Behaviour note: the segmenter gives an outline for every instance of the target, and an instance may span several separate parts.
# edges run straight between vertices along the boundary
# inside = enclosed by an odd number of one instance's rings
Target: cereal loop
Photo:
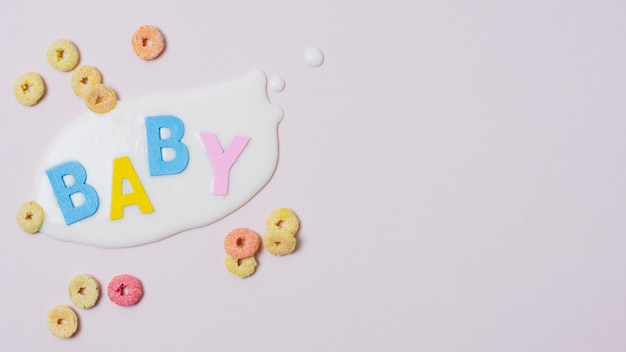
[[[99,296],[99,284],[93,277],[87,274],[81,274],[73,278],[70,282],[68,290],[72,303],[76,306],[83,309],[89,309],[95,305]]]
[[[263,244],[266,250],[273,255],[277,256],[281,256],[289,254],[293,252],[295,248],[296,244],[296,239],[293,235],[286,231],[282,230],[270,230],[266,232],[263,238]]]
[[[299,221],[296,215],[291,209],[287,208],[278,208],[271,212],[266,221],[267,229],[268,231],[279,230],[284,230],[293,235],[297,233],[299,226]]]
[[[225,260],[225,265],[228,271],[234,275],[241,278],[245,278],[253,274],[257,265],[257,263],[254,256],[243,258],[238,259],[231,256],[227,254]]]
[[[53,42],[50,46],[47,52],[47,58],[51,66],[60,71],[65,72],[70,71],[75,68],[78,63],[79,57],[79,53],[77,48],[70,40],[60,39]]]
[[[72,89],[77,96],[82,97],[85,95],[86,90],[90,87],[102,83],[102,78],[100,73],[95,67],[89,66],[80,66],[73,72],[71,80]]]
[[[18,211],[16,218],[17,222],[21,229],[27,233],[32,234],[39,232],[43,224],[45,214],[43,209],[37,202],[33,201],[28,201],[22,205]]]
[[[237,259],[253,256],[257,251],[260,245],[260,238],[258,234],[251,230],[246,228],[238,228],[228,233],[224,240],[224,247],[227,254]]]
[[[63,339],[73,336],[77,329],[78,325],[78,321],[76,313],[67,305],[59,305],[52,308],[47,315],[46,320],[49,331],[55,336]]]
[[[114,109],[117,102],[117,98],[115,94],[111,89],[106,86],[102,84],[97,84],[90,87],[86,90],[83,98],[87,107],[93,112],[102,114],[110,111]]]
[[[22,105],[29,106],[35,105],[43,97],[45,90],[45,85],[41,76],[34,72],[26,72],[18,77],[15,82],[13,88],[15,97]]]
[[[161,54],[164,49],[164,38],[159,29],[154,26],[148,25],[143,25],[133,34],[131,42],[134,52],[141,60],[151,60],[156,58]]]
[[[107,291],[110,300],[120,306],[128,306],[136,304],[143,295],[143,291],[141,283],[138,279],[131,275],[123,274],[115,277],[111,280],[108,286]]]

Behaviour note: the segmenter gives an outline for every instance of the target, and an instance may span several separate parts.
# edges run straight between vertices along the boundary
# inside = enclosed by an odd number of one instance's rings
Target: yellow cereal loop
[[[291,209],[287,208],[279,208],[272,211],[266,220],[267,229],[268,231],[279,230],[284,230],[294,235],[295,235],[298,230],[299,225],[299,221],[296,215]]]
[[[68,290],[72,303],[76,306],[83,309],[89,309],[95,305],[99,296],[99,284],[93,277],[87,274],[80,274],[72,279],[69,284]]]
[[[64,39],[58,39],[51,44],[47,52],[47,59],[51,66],[60,71],[67,72],[75,68],[78,63],[79,57],[79,53],[77,48],[71,41]]]
[[[13,88],[16,99],[22,104],[26,106],[31,106],[37,104],[44,94],[45,90],[45,85],[41,76],[34,72],[26,72],[18,77],[15,82]]]
[[[101,73],[93,66],[80,66],[73,72],[71,80],[72,89],[76,95],[82,98],[84,95],[86,90],[90,87],[101,83],[102,81]]]
[[[83,98],[86,105],[93,112],[102,114],[111,111],[115,107],[117,102],[117,98],[115,94],[111,89],[106,86],[102,84],[98,84],[90,87],[85,91]]]
[[[263,241],[264,248],[273,255],[277,256],[281,256],[289,254],[293,252],[295,248],[296,244],[296,238],[290,233],[284,230],[269,230],[264,234]]]
[[[225,265],[228,271],[236,276],[241,278],[245,278],[253,274],[257,265],[257,263],[254,256],[238,259],[226,254]]]
[[[59,305],[52,308],[48,313],[46,319],[47,325],[49,330],[54,336],[65,339],[73,336],[77,329],[78,325],[78,321],[77,316],[73,310],[67,305]]]
[[[44,210],[37,202],[33,201],[29,201],[21,205],[18,211],[16,218],[18,224],[22,230],[30,234],[34,234],[40,231],[43,224],[44,218]]]

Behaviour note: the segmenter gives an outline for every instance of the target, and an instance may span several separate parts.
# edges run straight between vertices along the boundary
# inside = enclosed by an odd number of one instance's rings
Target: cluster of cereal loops
[[[83,99],[87,107],[93,112],[103,114],[115,109],[117,97],[113,90],[103,84],[101,73],[93,66],[81,66],[72,74],[72,88],[75,94]],[[164,37],[157,27],[150,25],[143,25],[133,34],[131,42],[133,50],[138,57],[143,60],[151,60],[156,58],[163,52],[165,45]],[[78,64],[80,58],[80,54],[75,44],[66,39],[57,39],[49,47],[46,54],[49,64],[54,68],[63,72],[68,72],[74,70]],[[14,84],[14,94],[18,102],[26,106],[32,106],[38,103],[45,93],[45,84],[40,74],[33,72],[26,72],[18,77]]]
[[[83,309],[89,309],[96,305],[100,294],[100,286],[97,280],[89,274],[81,274],[74,277],[69,283],[68,292],[72,303],[77,307]],[[133,276],[124,274],[114,277],[110,282],[108,286],[108,295],[111,301],[121,306],[129,306],[138,302],[143,293],[141,282]],[[78,319],[77,315],[71,307],[67,305],[57,305],[48,312],[46,318],[47,325],[50,332],[57,337],[66,339],[74,335],[78,328]]]
[[[21,205],[16,216],[16,219],[21,229],[27,233],[32,234],[39,232],[43,224],[44,218],[45,216],[43,208],[36,202],[31,200]]]
[[[296,240],[295,236],[299,227],[299,221],[293,210],[286,208],[279,208],[271,212],[266,221],[266,231],[263,237],[263,244],[266,250],[273,255],[278,256],[286,255],[292,253],[296,246]]]
[[[161,54],[164,49],[165,43],[164,37],[157,27],[150,25],[143,25],[133,34],[131,42],[134,51],[137,56],[138,57],[143,60],[151,60],[156,58]]]
[[[108,112],[114,109],[117,103],[117,97],[113,90],[102,83],[102,76],[98,69],[92,66],[85,65],[77,68],[73,73],[71,77],[71,87],[76,96],[82,98],[86,106],[92,111],[96,113],[103,114]]]
[[[102,78],[100,73],[96,68],[89,66],[81,66],[73,73],[71,85],[73,90],[76,95],[84,99],[86,106],[91,110],[97,113],[105,113],[110,111],[115,107],[117,100],[115,93],[109,88],[102,84]],[[68,72],[74,70],[78,64],[80,57],[79,52],[75,44],[68,40],[64,39],[58,39],[53,42],[48,49],[47,54],[47,58],[50,65],[57,70],[64,72]],[[36,105],[43,96],[45,92],[45,85],[41,76],[34,72],[28,72],[19,76],[14,83],[14,94],[18,102],[26,106]]]
[[[226,253],[225,264],[228,271],[238,277],[242,278],[246,278],[254,273],[257,265],[254,255],[258,251],[261,241],[259,235],[252,230],[247,228],[238,228],[228,233],[224,240],[224,248]],[[263,244],[267,251],[276,256],[281,256],[289,254],[293,252],[296,246],[296,241],[295,236],[299,227],[299,221],[293,210],[286,208],[280,208],[272,211],[266,221],[266,232],[263,238]]]
[[[228,233],[224,240],[224,248],[226,253],[225,264],[228,271],[233,274],[241,278],[247,277],[253,274],[257,265],[254,255],[258,250],[260,245],[260,238],[258,234],[247,228],[238,228]]]

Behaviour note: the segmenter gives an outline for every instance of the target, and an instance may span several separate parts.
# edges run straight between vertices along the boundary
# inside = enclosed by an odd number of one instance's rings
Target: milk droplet
[[[317,48],[307,48],[304,53],[304,57],[305,63],[312,67],[316,67],[320,66],[323,62],[324,58],[323,54],[321,50]]]
[[[284,90],[285,86],[285,80],[280,77],[272,77],[269,82],[269,87],[272,91],[276,92],[280,92]]]

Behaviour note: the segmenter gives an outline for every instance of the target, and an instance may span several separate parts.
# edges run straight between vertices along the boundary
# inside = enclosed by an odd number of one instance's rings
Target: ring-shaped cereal
[[[143,295],[143,289],[140,281],[136,277],[126,274],[122,274],[113,278],[108,285],[107,292],[110,300],[120,306],[130,306],[136,304]]]
[[[165,43],[164,37],[157,27],[149,25],[143,25],[133,34],[131,42],[135,54],[142,60],[151,60],[156,58],[161,54],[164,49]]]
[[[33,201],[29,201],[21,205],[18,211],[16,218],[18,224],[22,230],[30,234],[34,234],[40,231],[44,221],[45,214],[43,209],[37,202]]]
[[[70,71],[77,66],[79,59],[79,53],[77,48],[71,41],[64,39],[58,39],[51,44],[47,52],[47,59],[51,66],[60,71],[65,72]]]
[[[243,258],[235,258],[227,254],[225,260],[225,265],[228,271],[234,275],[241,278],[245,278],[253,274],[257,265],[257,263],[254,256]]]
[[[282,230],[269,230],[264,234],[263,241],[264,248],[273,255],[277,256],[281,256],[289,254],[293,252],[296,246],[296,238],[290,233],[286,231]]]
[[[258,251],[261,240],[258,234],[247,228],[238,228],[228,233],[224,240],[224,247],[227,254],[237,259],[253,256]]]
[[[102,81],[101,73],[93,66],[80,66],[73,72],[71,80],[72,89],[76,95],[80,97],[84,97],[86,90],[90,87],[101,83]]]
[[[68,305],[59,305],[52,308],[48,313],[46,319],[47,325],[49,330],[54,336],[65,339],[71,337],[77,331],[78,323],[78,319],[76,314]]]
[[[72,303],[76,306],[83,309],[89,309],[95,305],[99,296],[99,284],[93,277],[87,274],[80,274],[72,279],[69,284],[68,290]]]
[[[15,82],[13,88],[15,96],[19,103],[26,106],[31,106],[37,104],[39,100],[43,97],[45,90],[45,85],[41,76],[34,72],[26,72],[18,77]]]
[[[297,233],[299,226],[299,221],[296,215],[291,209],[287,208],[279,208],[272,211],[266,220],[267,229],[268,231],[279,230],[284,230],[294,235]]]
[[[86,105],[93,112],[102,114],[110,111],[114,109],[117,102],[117,98],[113,90],[102,84],[97,84],[92,86],[91,86],[86,90],[83,98]]]

